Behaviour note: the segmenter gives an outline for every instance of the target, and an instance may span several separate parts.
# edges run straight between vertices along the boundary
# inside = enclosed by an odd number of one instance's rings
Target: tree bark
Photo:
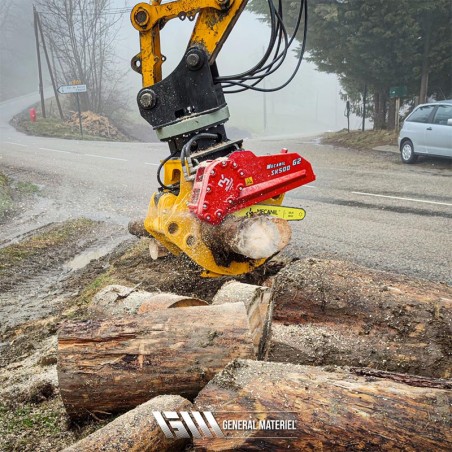
[[[377,130],[385,129],[387,126],[386,113],[387,115],[387,95],[385,89],[381,89],[375,93],[374,98],[374,129]]]
[[[452,289],[446,285],[375,271],[340,261],[308,259],[289,264],[277,276],[274,283],[274,311],[272,329],[272,347],[269,360],[314,365],[344,365],[375,368],[382,370],[442,378],[450,378],[452,367],[450,352],[452,348]]]
[[[200,306],[160,310],[143,315],[135,315],[112,319],[67,323],[62,326],[58,336],[58,373],[61,396],[70,417],[82,417],[90,413],[110,413],[126,411],[157,395],[166,394],[175,394],[192,399],[207,382],[230,361],[236,358],[256,358],[246,308],[242,302],[217,306]]]
[[[424,42],[422,59],[421,78],[420,86],[419,103],[426,103],[427,101],[428,88],[429,70],[429,61],[430,45],[432,24],[430,18],[426,17],[424,20]]]
[[[396,101],[394,97],[393,99],[389,99],[388,104],[388,112],[387,129],[390,130],[395,130],[396,120],[396,114],[399,114],[399,112],[396,112]]]
[[[129,411],[87,437],[67,448],[62,452],[110,452],[125,451],[148,452],[183,451],[187,445],[190,439],[167,439],[153,415],[153,411],[186,411],[192,408],[191,402],[179,396],[158,396]]]
[[[451,410],[452,394],[450,390],[415,387],[380,378],[359,377],[344,370],[329,371],[320,368],[243,360],[237,360],[229,365],[202,390],[194,402],[198,410],[211,410],[227,438],[200,439],[194,441],[195,449],[200,451],[257,450],[315,450],[330,451],[371,450],[387,451],[398,450],[452,450]],[[277,420],[292,421],[281,429],[257,430],[248,428],[240,431],[225,429],[224,421],[231,420],[257,420]]]

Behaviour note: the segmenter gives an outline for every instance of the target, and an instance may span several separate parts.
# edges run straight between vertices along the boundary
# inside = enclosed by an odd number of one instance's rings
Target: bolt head
[[[156,103],[157,98],[155,94],[152,90],[149,89],[142,91],[140,96],[139,99],[140,106],[146,109],[150,109],[154,107]]]
[[[139,26],[145,26],[148,21],[149,17],[146,11],[141,9],[137,11],[137,12],[135,15],[135,20]]]
[[[186,60],[187,65],[193,68],[197,67],[199,64],[201,59],[199,54],[193,52],[187,55]]]

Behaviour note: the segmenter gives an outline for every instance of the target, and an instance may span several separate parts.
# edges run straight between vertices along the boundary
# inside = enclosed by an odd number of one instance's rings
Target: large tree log
[[[235,358],[256,358],[246,308],[242,302],[217,306],[177,308],[155,311],[147,314],[100,320],[68,323],[63,325],[58,336],[58,373],[61,396],[68,412],[72,417],[81,417],[90,412],[96,413],[105,412],[109,413],[125,411],[157,395],[166,394],[177,394],[192,400],[207,382],[230,361]]]
[[[220,451],[239,450],[253,451],[306,450],[338,451],[363,450],[380,450],[441,451],[452,450],[451,409],[452,391],[448,390],[409,386],[386,379],[360,377],[343,370],[328,371],[314,367],[240,360],[229,365],[202,390],[194,402],[199,411],[212,411],[226,438],[194,440],[196,450]],[[223,422],[229,420],[255,420],[258,427],[260,420],[274,420],[291,421],[280,429],[254,430],[252,426],[243,430],[228,430],[224,427],[237,427]]]
[[[339,261],[325,261],[309,259],[290,264],[277,275],[274,285],[274,321],[272,327],[272,348],[269,360],[314,365],[345,365],[376,368],[384,370],[436,377],[450,378],[452,370],[452,289],[445,284],[440,284],[372,270]]]
[[[246,284],[235,281],[229,281],[224,284],[214,297],[212,301],[212,305],[219,305],[227,303],[233,303],[242,302],[245,304],[250,324],[250,328],[253,339],[256,355],[265,360],[268,354],[270,341],[272,312],[271,291],[268,287]]]
[[[149,312],[156,310],[180,307],[197,306],[205,306],[209,304],[205,301],[190,297],[178,295],[170,293],[150,292],[138,290],[124,286],[118,285],[109,285],[96,294],[88,307],[88,312],[91,318],[101,318]]]
[[[188,439],[168,439],[156,421],[152,413],[156,411],[183,411],[190,410],[192,406],[191,402],[179,396],[167,396],[156,397],[129,411],[87,437],[65,449],[64,452],[113,452],[122,451],[151,452],[180,451],[184,450],[189,441]]]

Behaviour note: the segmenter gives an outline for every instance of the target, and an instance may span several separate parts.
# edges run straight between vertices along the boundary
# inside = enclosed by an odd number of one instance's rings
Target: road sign
[[[389,97],[391,98],[395,98],[406,97],[407,95],[407,86],[397,86],[395,87],[391,87],[389,91]]]
[[[87,91],[87,88],[85,84],[80,84],[76,85],[64,85],[59,87],[57,91],[61,94],[63,94],[82,93]]]

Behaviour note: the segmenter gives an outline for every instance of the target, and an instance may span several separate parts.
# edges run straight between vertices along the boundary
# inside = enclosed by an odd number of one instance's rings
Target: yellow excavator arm
[[[247,3],[248,0],[180,0],[162,4],[155,0],[150,3],[138,3],[131,12],[131,20],[133,25],[140,33],[140,46],[141,50],[132,60],[132,68],[142,74],[143,87],[151,86],[162,80],[162,68],[165,58],[161,53],[160,44],[160,31],[168,21],[177,18],[184,20],[196,21],[188,46],[202,48],[208,56],[209,64],[213,64],[222,46]]]

